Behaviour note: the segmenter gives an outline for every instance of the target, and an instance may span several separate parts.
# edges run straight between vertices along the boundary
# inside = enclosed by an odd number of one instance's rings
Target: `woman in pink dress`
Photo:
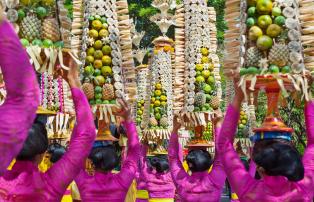
[[[70,70],[66,78],[71,88],[72,96],[74,102],[76,113],[76,122],[70,141],[69,148],[60,160],[44,173],[39,173],[38,165],[41,161],[44,154],[48,146],[47,132],[44,124],[39,121],[34,123],[28,133],[28,136],[24,144],[22,149],[16,158],[16,162],[11,171],[6,172],[0,179],[0,201],[22,201],[37,202],[41,201],[54,202],[60,201],[68,186],[79,172],[82,165],[88,155],[94,141],[96,135],[96,131],[93,119],[93,115],[90,109],[88,101],[80,87],[80,83],[78,75],[78,67],[74,63],[72,59],[70,62]],[[17,44],[18,38],[14,37],[12,40]],[[6,30],[12,30],[10,26],[6,26]],[[27,56],[23,54],[25,62],[27,60]],[[32,82],[36,82],[35,78]]]
[[[140,160],[142,165],[141,172],[146,183],[146,187],[149,195],[149,200],[147,201],[154,202],[162,201],[169,202],[174,201],[175,193],[175,186],[171,174],[168,160],[166,155],[162,155],[153,157],[150,161],[149,166],[146,157],[146,150],[144,146],[142,151],[141,160]]]
[[[251,202],[255,201],[272,202],[277,201],[308,202],[313,200],[314,186],[314,129],[312,125],[314,122],[314,105],[313,101],[307,103],[305,109],[305,115],[307,130],[307,142],[308,144],[302,159],[296,149],[287,141],[276,139],[272,139],[260,140],[254,144],[252,157],[257,166],[257,170],[262,178],[261,180],[254,179],[244,167],[239,157],[233,147],[233,141],[237,126],[241,104],[244,96],[241,89],[237,88],[235,97],[232,104],[228,108],[218,141],[218,151],[222,157],[222,162],[231,186],[238,196],[241,202]]]
[[[111,172],[119,163],[117,154],[113,147],[109,146],[104,146],[101,141],[97,141],[94,143],[94,147],[90,153],[89,159],[91,160],[95,171],[91,176],[82,166],[80,167],[81,171],[75,180],[77,185],[78,186],[82,201],[87,202],[123,202],[127,194],[128,190],[134,179],[140,154],[140,146],[135,124],[132,119],[130,110],[125,100],[119,100],[120,104],[122,107],[121,111],[115,114],[124,118],[124,122],[122,123],[126,131],[128,138],[128,148],[127,155],[122,164],[121,171],[115,174]]]
[[[12,160],[18,154],[21,149],[34,120],[36,115],[36,111],[39,104],[39,89],[34,70],[25,51],[22,46],[11,24],[4,18],[2,9],[0,7],[0,66],[3,74],[7,96],[4,103],[0,108],[0,155],[0,177],[4,173]]]
[[[173,132],[170,139],[169,151],[170,167],[171,171],[177,190],[181,202],[219,202],[223,188],[226,179],[226,175],[220,161],[220,156],[216,150],[215,158],[213,162],[209,153],[205,150],[198,149],[196,150],[191,150],[188,154],[186,158],[190,171],[192,171],[192,175],[190,175],[184,170],[180,156],[181,151],[178,140],[178,131],[181,126],[177,117],[175,115],[174,120],[174,127]],[[215,133],[218,137],[220,134],[220,122],[217,120],[215,128]],[[212,169],[210,173],[208,171],[213,163]]]

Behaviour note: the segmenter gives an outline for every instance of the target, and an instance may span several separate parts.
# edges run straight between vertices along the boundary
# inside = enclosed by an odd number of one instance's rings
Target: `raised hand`
[[[132,121],[131,110],[128,105],[127,101],[123,97],[120,99],[118,99],[118,102],[121,107],[121,108],[114,112],[114,115],[122,117],[125,121]]]
[[[173,121],[173,132],[176,133],[177,133],[179,129],[180,129],[182,124],[181,125],[181,120],[177,114],[175,116],[174,114]]]
[[[73,58],[68,54],[66,57],[67,63],[68,61],[69,71],[63,70],[64,69],[59,69],[59,76],[60,74],[63,78],[65,80],[69,83],[70,87],[73,87],[80,88],[81,85],[79,77],[79,68],[77,64]]]

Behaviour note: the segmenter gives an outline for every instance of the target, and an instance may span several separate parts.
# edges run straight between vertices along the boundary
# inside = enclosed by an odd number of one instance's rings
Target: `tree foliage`
[[[304,109],[304,102],[297,103],[296,100],[291,98],[291,96],[285,100],[286,103],[279,108],[280,110],[280,115],[285,124],[290,127],[294,129],[293,137],[293,141],[296,147],[299,151],[301,153],[303,153],[306,145],[306,132],[305,128]],[[261,125],[265,117],[267,108],[267,98],[265,93],[261,93],[258,97],[258,104],[256,110],[256,115],[258,126]]]

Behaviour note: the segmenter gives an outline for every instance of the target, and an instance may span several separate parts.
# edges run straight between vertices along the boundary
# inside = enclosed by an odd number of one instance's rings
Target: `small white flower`
[[[95,38],[89,37],[88,40],[87,40],[89,45],[92,46],[93,46],[95,42],[94,39]]]

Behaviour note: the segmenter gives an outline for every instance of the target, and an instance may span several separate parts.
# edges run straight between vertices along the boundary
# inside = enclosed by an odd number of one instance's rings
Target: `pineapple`
[[[103,90],[102,95],[103,93],[103,99],[106,100],[113,100],[115,97],[115,93],[113,85],[110,83],[106,83],[105,85],[104,83]]]
[[[195,102],[194,100],[195,105],[199,107],[203,106],[206,102],[206,95],[202,92],[198,92],[195,96]]]
[[[89,79],[86,79],[83,85],[82,84],[82,89],[88,99],[91,100],[94,98],[95,94],[94,88],[93,84],[89,82]]]
[[[49,17],[44,20],[42,24],[42,38],[52,40],[50,41],[56,42],[60,40],[60,31],[58,23],[56,19],[51,17]]]
[[[262,58],[263,57],[263,53],[256,47],[252,47],[248,49],[246,56],[246,63],[247,67],[257,67],[259,66],[259,62]]]
[[[164,127],[162,128],[167,128],[169,126],[168,121],[168,119],[166,115],[164,115],[160,120],[160,126]]]
[[[275,44],[271,49],[269,53],[269,57],[268,59],[271,65],[272,64],[276,65],[280,67],[286,66],[289,60],[289,51],[288,46],[282,43],[277,43],[279,44]]]
[[[153,127],[158,126],[158,122],[154,116],[151,116],[150,121],[150,126],[152,126]]]
[[[27,16],[23,19],[20,25],[20,34],[21,38],[24,38],[31,42],[32,41],[35,39],[41,39],[42,28],[40,19],[34,13],[30,12],[29,12]]]
[[[220,105],[220,101],[219,97],[215,96],[211,99],[210,106],[211,104],[211,106],[214,110],[218,109]]]

